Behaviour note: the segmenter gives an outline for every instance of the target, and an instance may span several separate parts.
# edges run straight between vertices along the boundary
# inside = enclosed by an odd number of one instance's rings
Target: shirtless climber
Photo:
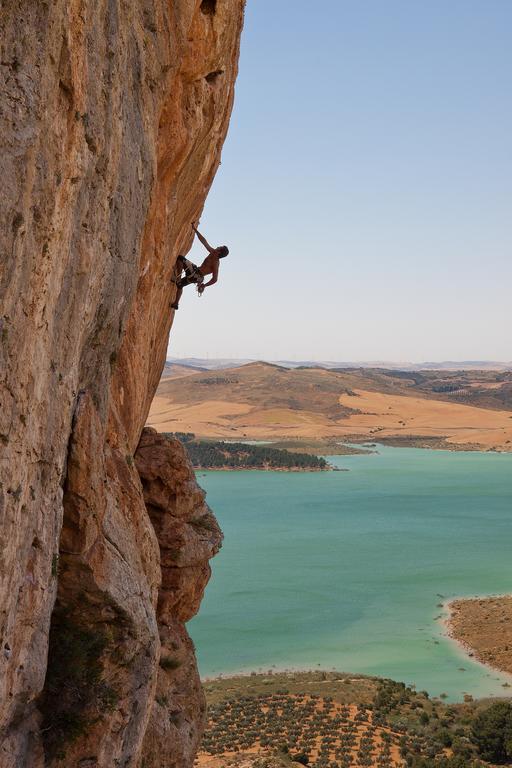
[[[177,256],[177,271],[178,277],[176,281],[177,289],[176,297],[171,307],[176,311],[179,307],[179,302],[184,287],[190,284],[196,284],[199,295],[203,293],[204,289],[216,283],[218,279],[219,265],[219,259],[227,256],[229,251],[226,245],[213,248],[200,233],[194,224],[191,225],[193,229],[200,241],[208,251],[209,253],[200,266],[197,266],[181,255]],[[211,274],[211,279],[206,283],[204,283],[204,277]],[[180,277],[183,271],[185,272],[185,277]]]

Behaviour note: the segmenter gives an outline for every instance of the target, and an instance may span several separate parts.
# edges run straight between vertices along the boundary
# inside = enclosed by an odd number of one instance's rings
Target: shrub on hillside
[[[432,758],[414,758],[407,764],[413,768],[484,768],[483,764],[478,761],[471,760],[464,756],[452,756],[454,757]]]
[[[472,725],[472,739],[483,759],[500,765],[512,763],[512,705],[507,702],[497,702],[476,717]]]

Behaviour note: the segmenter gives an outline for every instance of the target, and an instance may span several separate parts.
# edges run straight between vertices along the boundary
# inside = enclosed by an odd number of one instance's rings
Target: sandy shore
[[[459,644],[469,656],[492,668],[512,675],[512,595],[477,597],[452,600],[445,606],[449,613],[445,620],[445,624],[449,636]]]

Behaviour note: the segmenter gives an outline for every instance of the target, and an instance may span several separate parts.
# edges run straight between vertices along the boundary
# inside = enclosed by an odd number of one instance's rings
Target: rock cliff
[[[176,256],[191,246],[190,222],[198,217],[218,165],[232,105],[244,0],[4,0],[0,10],[1,144],[0,165],[2,174],[0,312],[0,768],[54,766],[189,766],[201,731],[204,708],[192,647],[183,624],[196,612],[209,574],[208,560],[220,546],[221,536],[180,446],[142,429],[165,359],[174,287],[171,281]]]

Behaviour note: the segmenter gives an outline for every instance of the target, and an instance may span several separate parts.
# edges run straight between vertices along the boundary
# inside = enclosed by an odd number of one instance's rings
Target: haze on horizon
[[[169,357],[189,357],[359,361],[511,360],[512,354],[508,339],[510,323],[512,170],[511,30],[512,4],[504,0],[434,0],[427,4],[396,0],[381,4],[375,0],[323,0],[323,13],[312,14],[310,2],[248,2],[235,107],[221,166],[199,227],[213,244],[228,243],[231,254],[221,265],[220,281],[199,300],[193,288],[186,289],[174,325]],[[188,256],[199,263],[205,253],[198,243]]]

